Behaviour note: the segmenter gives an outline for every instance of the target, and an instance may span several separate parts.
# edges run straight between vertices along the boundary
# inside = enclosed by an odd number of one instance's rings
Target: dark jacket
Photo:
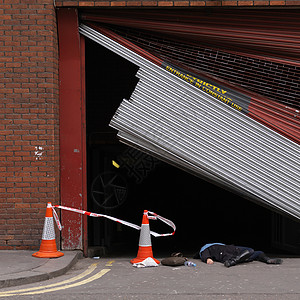
[[[202,261],[206,263],[208,258],[213,259],[211,260],[219,262],[223,263],[227,260],[240,254],[241,252],[236,246],[232,245],[224,245],[216,244],[211,246],[210,246],[200,253],[200,257]]]

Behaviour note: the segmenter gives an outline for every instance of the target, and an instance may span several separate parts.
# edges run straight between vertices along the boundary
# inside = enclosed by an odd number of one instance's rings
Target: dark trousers
[[[250,262],[255,260],[259,260],[257,259],[265,254],[261,251],[255,251],[254,249],[247,247],[241,246],[237,246],[237,248],[241,250],[242,253],[243,251],[247,250],[251,253],[250,257],[246,260],[246,262]]]

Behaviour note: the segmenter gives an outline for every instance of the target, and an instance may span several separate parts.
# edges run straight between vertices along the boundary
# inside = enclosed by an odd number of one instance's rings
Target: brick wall
[[[257,7],[292,6],[300,6],[300,0],[189,0],[191,1],[185,0],[134,0],[100,1],[102,0],[97,1],[89,0],[84,1],[72,0],[56,0],[56,6],[59,7],[67,6],[74,7],[72,6],[83,7],[115,7],[113,8],[122,7],[161,7],[159,8],[168,7],[232,7]]]
[[[0,7],[0,109],[0,168],[1,172],[0,183],[0,199],[1,207],[0,230],[0,249],[35,249],[39,247],[41,239],[47,201],[58,202],[59,194],[58,109],[58,59],[56,25],[55,11],[53,5],[53,0],[0,0]]]

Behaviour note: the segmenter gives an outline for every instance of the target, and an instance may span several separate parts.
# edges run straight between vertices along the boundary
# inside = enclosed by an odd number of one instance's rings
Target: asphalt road
[[[46,281],[0,290],[0,298],[11,299],[41,299],[45,300],[56,299],[151,299],[243,299],[266,299],[270,300],[285,299],[300,300],[300,258],[285,258],[282,265],[268,265],[258,262],[249,263],[227,268],[219,263],[207,265],[197,260],[192,260],[197,263],[197,267],[172,267],[162,266],[147,268],[134,268],[130,263],[130,258],[104,258],[96,259],[86,258],[78,261],[76,265],[64,275]]]

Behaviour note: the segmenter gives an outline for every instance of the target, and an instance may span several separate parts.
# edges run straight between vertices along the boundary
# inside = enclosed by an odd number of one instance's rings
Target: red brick
[[[189,6],[190,2],[188,1],[174,1],[174,6],[183,7]]]
[[[239,1],[224,0],[222,0],[222,6],[237,6],[238,2]]]
[[[220,6],[222,5],[222,1],[220,0],[206,0],[206,6]]]
[[[70,7],[74,6],[78,6],[79,1],[61,1],[57,0],[56,3],[57,6],[72,6]]]
[[[255,1],[254,2],[254,6],[268,6],[270,4],[269,1],[265,1],[257,0]]]
[[[157,1],[145,0],[147,1],[142,1],[142,6],[153,6],[153,7],[157,6]]]
[[[79,1],[78,7],[79,6],[89,7],[94,6],[94,2],[92,1],[87,2],[89,1]]]
[[[110,2],[108,1],[97,1],[96,3],[95,1],[95,6],[101,7],[105,7],[110,6]]]
[[[300,6],[300,0],[286,0],[286,5],[295,6]]]
[[[120,7],[125,6],[126,6],[126,2],[124,1],[112,1],[110,2],[112,7],[122,6]]]
[[[16,203],[15,206],[17,208],[23,208],[30,207],[30,204],[18,203]]]
[[[158,1],[158,6],[161,7],[170,7],[174,5],[173,1]]]
[[[205,6],[206,5],[206,1],[190,1],[190,6]]]
[[[274,6],[278,5],[279,6],[284,6],[285,4],[285,0],[271,0],[270,3],[270,5]]]
[[[242,1],[238,1],[238,6],[253,6],[254,2],[253,4],[253,1],[247,1],[249,0],[244,1],[240,0]]]
[[[126,6],[141,6],[142,5],[142,1],[127,1]]]

